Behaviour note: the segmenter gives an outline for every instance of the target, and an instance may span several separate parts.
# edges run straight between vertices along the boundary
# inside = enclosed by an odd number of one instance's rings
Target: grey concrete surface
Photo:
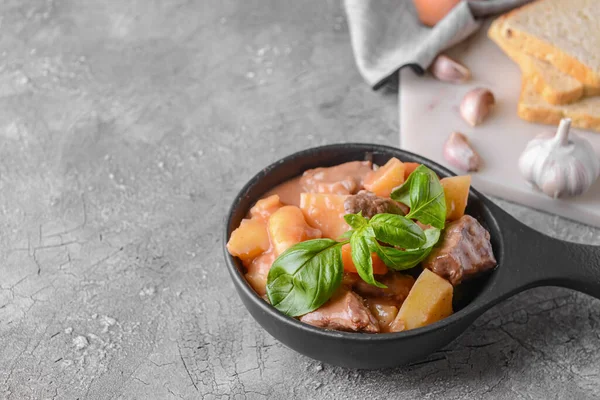
[[[7,399],[246,399],[279,398],[332,399],[444,398],[449,399],[590,399],[600,397],[600,301],[565,289],[542,288],[523,293],[488,312],[458,340],[422,363],[387,371],[354,371],[320,364],[283,347],[258,327],[242,306],[224,268],[220,238],[224,213],[237,190],[261,167],[293,151],[320,144],[344,141],[368,141],[397,145],[396,95],[392,91],[372,92],[359,78],[353,63],[346,24],[339,1],[309,0],[168,1],[144,0],[4,0],[0,6],[0,396]],[[500,201],[503,206],[536,228],[568,240],[600,244],[600,231]]]

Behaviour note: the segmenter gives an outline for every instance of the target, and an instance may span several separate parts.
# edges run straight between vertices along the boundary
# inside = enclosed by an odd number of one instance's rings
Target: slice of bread
[[[583,84],[574,78],[557,69],[551,64],[520,51],[510,43],[502,36],[504,19],[498,17],[491,25],[488,31],[488,35],[514,62],[518,64],[523,74],[524,78],[528,79],[533,83],[534,87],[549,104],[566,104],[574,102],[585,96],[589,96],[600,95],[600,88],[591,87]]]
[[[502,26],[501,36],[513,47],[524,53],[529,54],[539,59],[547,61],[561,71],[573,77],[579,81],[595,88],[600,88],[600,24],[600,4],[598,0],[538,0],[501,16]]]
[[[568,75],[563,73],[555,68],[551,64],[519,51],[504,39],[501,33],[503,30],[503,19],[497,18],[491,25],[488,31],[488,37],[496,43],[519,67],[523,75],[523,80],[527,79],[531,81],[534,87],[543,97],[549,104],[564,104],[576,101],[584,95],[584,85],[580,82]]]
[[[590,97],[584,98],[575,103],[564,105],[556,105],[548,104],[535,88],[533,83],[524,77],[519,101],[517,114],[523,119],[532,122],[557,125],[563,117],[567,117],[572,119],[572,125],[578,128],[594,130],[600,132],[600,97]]]

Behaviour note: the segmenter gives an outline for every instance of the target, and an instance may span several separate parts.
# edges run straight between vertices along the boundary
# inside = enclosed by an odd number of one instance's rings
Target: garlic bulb
[[[565,196],[579,196],[589,189],[600,173],[600,160],[589,142],[584,139],[573,134],[569,135],[571,119],[565,117],[560,123],[556,135],[548,134],[542,134],[529,142],[519,160],[519,168],[525,179],[545,194],[553,198]]]

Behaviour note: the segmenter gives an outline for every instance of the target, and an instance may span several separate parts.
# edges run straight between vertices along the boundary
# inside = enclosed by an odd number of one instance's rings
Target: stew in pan
[[[496,264],[488,231],[474,218],[465,214],[470,185],[470,176],[459,176],[440,179],[426,166],[393,158],[380,168],[367,161],[354,161],[331,167],[306,170],[303,175],[275,187],[253,206],[238,228],[232,232],[227,245],[228,252],[241,260],[247,282],[259,296],[283,313],[317,327],[354,332],[375,333],[396,332],[425,326],[451,315],[454,294],[463,283],[494,268]]]

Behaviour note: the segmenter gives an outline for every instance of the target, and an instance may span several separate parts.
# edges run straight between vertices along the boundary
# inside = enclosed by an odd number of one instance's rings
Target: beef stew
[[[464,215],[470,184],[468,177],[439,178],[424,166],[392,159],[380,168],[368,162],[350,162],[331,167],[308,170],[303,175],[275,187],[251,209],[247,217],[232,234],[227,245],[228,252],[242,260],[246,279],[255,292],[282,312],[303,322],[323,328],[366,333],[380,333],[400,331],[427,325],[452,314],[453,284],[459,290],[462,280],[474,277],[494,267],[495,263],[487,231],[472,217]],[[464,227],[458,231],[477,233],[476,242],[456,237],[456,226]],[[470,253],[477,248],[482,253],[475,257]],[[431,194],[430,198],[418,198],[424,192]]]

